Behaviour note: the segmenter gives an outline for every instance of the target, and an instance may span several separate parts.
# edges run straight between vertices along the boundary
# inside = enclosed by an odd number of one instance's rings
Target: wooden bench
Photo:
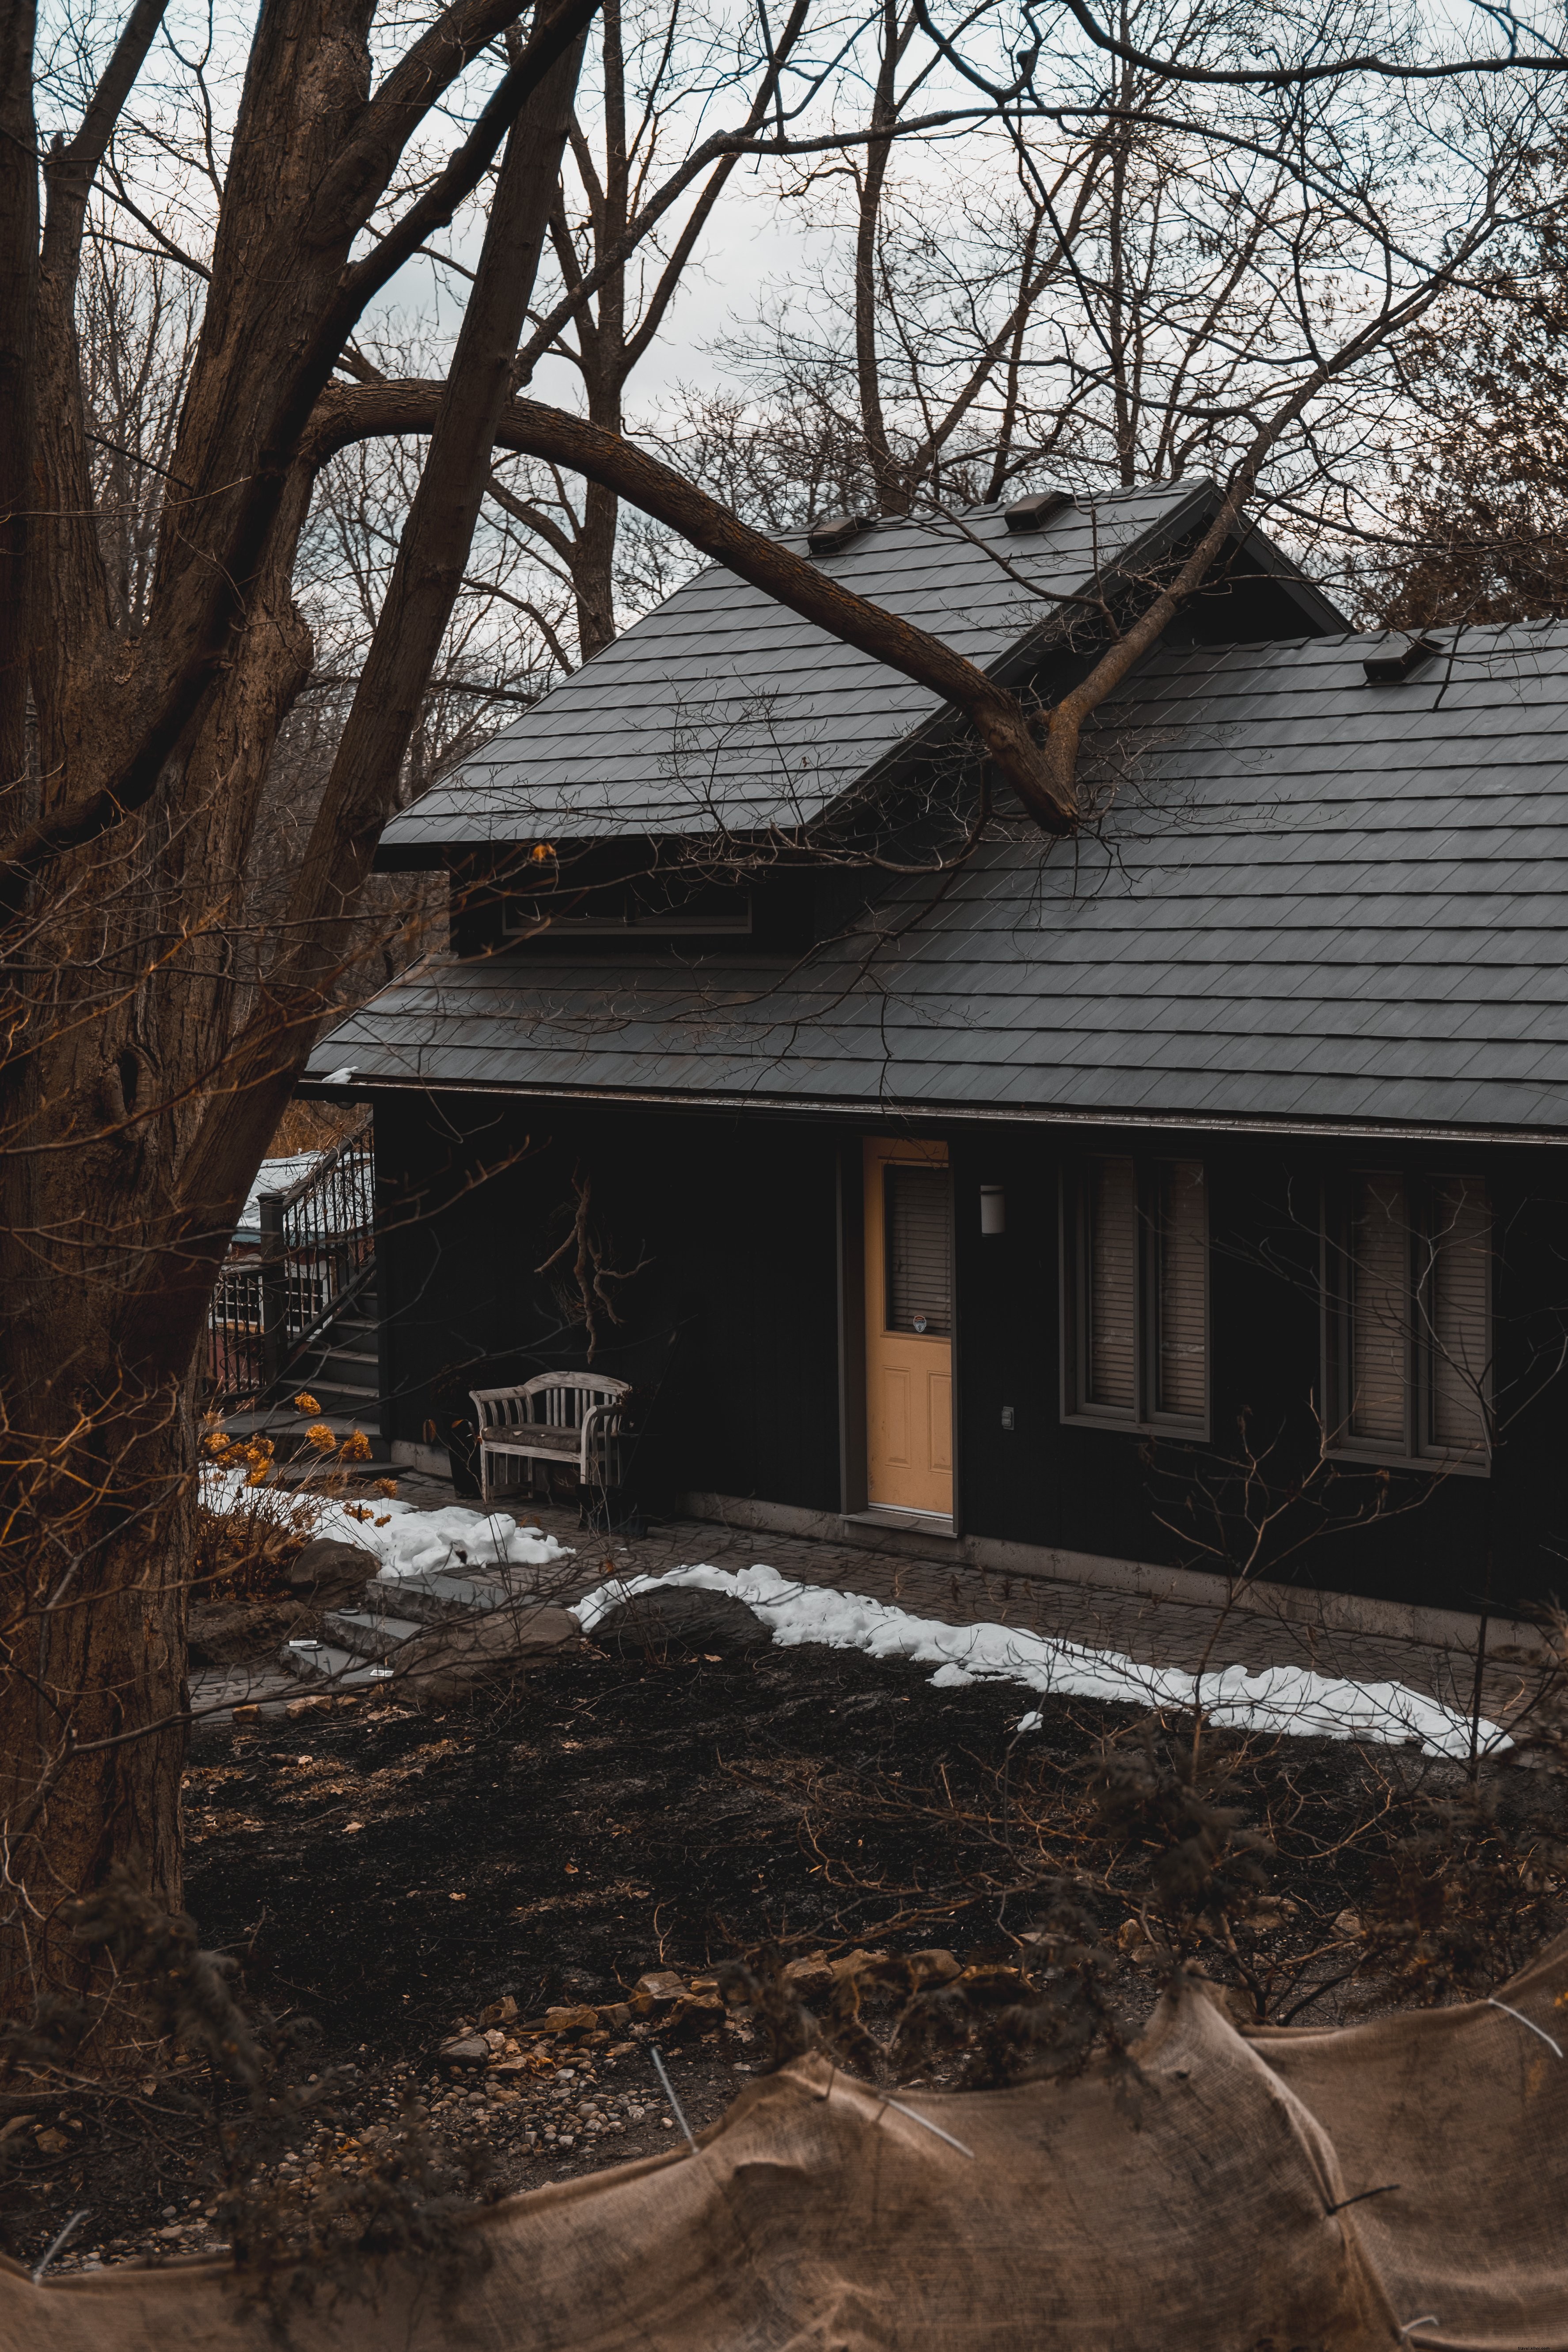
[[[613,1486],[619,1483],[619,1434],[631,1384],[606,1376],[575,1372],[542,1373],[517,1386],[469,1391],[477,1414],[479,1475],[485,1508],[499,1496],[525,1490],[521,1466],[527,1465],[526,1491],[533,1492],[537,1463],[574,1465],[582,1486]]]

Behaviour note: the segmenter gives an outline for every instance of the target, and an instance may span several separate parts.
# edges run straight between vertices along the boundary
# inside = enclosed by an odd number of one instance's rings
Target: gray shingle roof
[[[1119,782],[1100,828],[1073,844],[1048,844],[1022,823],[1002,824],[940,897],[923,881],[900,889],[924,908],[896,947],[874,956],[863,936],[821,948],[801,967],[705,956],[700,967],[510,955],[469,967],[435,965],[409,976],[348,1019],[312,1057],[313,1076],[352,1066],[356,1082],[605,1090],[680,1099],[737,1095],[764,1101],[1043,1117],[1384,1125],[1568,1132],[1568,625],[1443,634],[1448,655],[1403,685],[1367,685],[1355,636],[1157,655],[1103,712],[1089,771]]]
[[[824,633],[720,567],[709,567],[624,635],[386,828],[382,856],[389,864],[437,845],[788,825],[811,819],[942,713],[940,698]],[[821,567],[857,593],[938,635],[983,667],[1005,672],[1059,622],[1063,604],[1189,526],[1213,499],[1213,484],[1198,477],[1068,508],[1040,532],[1010,536],[1000,509],[978,509],[958,520],[879,522]],[[1301,585],[1309,617],[1330,628],[1341,624],[1331,606]],[[782,542],[805,554],[804,533]]]

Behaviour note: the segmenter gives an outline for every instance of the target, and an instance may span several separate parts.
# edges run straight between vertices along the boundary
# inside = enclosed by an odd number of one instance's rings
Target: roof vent
[[[1031,532],[1042,529],[1060,512],[1075,504],[1071,493],[1060,488],[1054,488],[1014,500],[1003,510],[1009,533]]]
[[[1363,665],[1366,679],[1373,683],[1394,683],[1406,680],[1443,650],[1437,641],[1426,635],[1396,633],[1388,637],[1377,652],[1364,657]]]
[[[814,557],[837,552],[852,542],[868,525],[868,519],[847,514],[822,518],[809,526],[807,531],[808,550]]]

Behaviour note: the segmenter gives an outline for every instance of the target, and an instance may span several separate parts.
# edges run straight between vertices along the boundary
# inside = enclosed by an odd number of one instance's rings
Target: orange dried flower
[[[293,1398],[294,1406],[301,1412],[310,1413],[320,1413],[321,1408],[318,1401],[307,1391],[301,1391]]]
[[[380,1494],[389,1498],[395,1498],[397,1491],[397,1480],[393,1477],[384,1477],[375,1481],[375,1490]]]
[[[335,1450],[337,1440],[334,1433],[324,1422],[310,1425],[305,1433],[308,1441],[319,1453],[329,1454]]]
[[[342,1443],[342,1454],[344,1460],[361,1461],[372,1458],[371,1442],[365,1433],[357,1429]]]
[[[373,1514],[367,1506],[351,1504],[344,1507],[346,1516],[359,1522],[363,1522],[371,1518]]]

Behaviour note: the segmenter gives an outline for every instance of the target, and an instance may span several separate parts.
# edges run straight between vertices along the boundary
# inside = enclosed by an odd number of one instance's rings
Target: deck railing
[[[285,1191],[259,1192],[260,1255],[230,1258],[220,1273],[209,1311],[209,1366],[216,1405],[224,1410],[262,1398],[286,1371],[289,1360],[312,1339],[367,1279],[374,1264],[374,1160],[373,1130],[368,1120]]]

